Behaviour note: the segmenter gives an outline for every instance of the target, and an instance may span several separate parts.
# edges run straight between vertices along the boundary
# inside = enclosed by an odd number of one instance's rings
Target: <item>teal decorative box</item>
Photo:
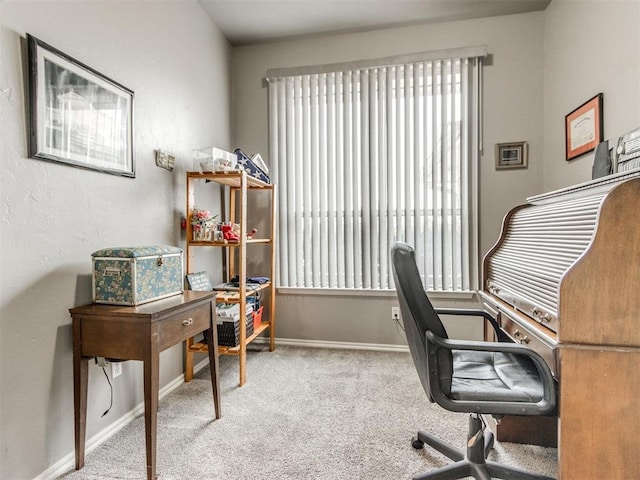
[[[144,247],[120,247],[103,249],[92,253],[93,261],[93,303],[99,303],[121,305],[137,305],[170,296],[183,293],[183,260],[182,249],[171,246],[146,246]]]

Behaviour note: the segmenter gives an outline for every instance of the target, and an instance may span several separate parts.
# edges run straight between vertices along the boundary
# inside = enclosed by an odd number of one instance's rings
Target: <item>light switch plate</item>
[[[175,156],[163,150],[156,150],[156,155],[155,162],[157,166],[171,171],[173,170],[175,162]]]

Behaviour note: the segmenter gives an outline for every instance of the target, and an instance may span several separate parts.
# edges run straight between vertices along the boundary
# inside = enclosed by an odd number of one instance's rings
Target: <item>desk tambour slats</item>
[[[532,205],[515,212],[508,225],[500,249],[487,261],[487,276],[490,291],[506,302],[524,309],[534,308],[548,314],[553,319],[557,316],[558,294],[560,281],[563,275],[588,247],[594,232],[599,207],[605,194],[603,193],[578,199],[569,199],[552,204]],[[555,331],[553,320],[549,326]]]

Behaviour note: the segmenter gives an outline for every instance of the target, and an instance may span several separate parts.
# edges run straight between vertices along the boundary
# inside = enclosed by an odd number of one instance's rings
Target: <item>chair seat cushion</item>
[[[543,398],[543,385],[536,367],[528,357],[500,352],[466,351],[454,350],[453,355],[453,375],[451,387],[451,398],[457,400],[508,401],[529,401],[537,402]]]

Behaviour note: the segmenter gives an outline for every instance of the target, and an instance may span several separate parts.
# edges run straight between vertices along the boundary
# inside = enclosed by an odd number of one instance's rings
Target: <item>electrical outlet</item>
[[[111,362],[111,373],[112,379],[114,379],[122,374],[122,362]]]
[[[400,321],[401,319],[400,307],[392,307],[391,311],[392,315],[392,320],[395,321]]]

